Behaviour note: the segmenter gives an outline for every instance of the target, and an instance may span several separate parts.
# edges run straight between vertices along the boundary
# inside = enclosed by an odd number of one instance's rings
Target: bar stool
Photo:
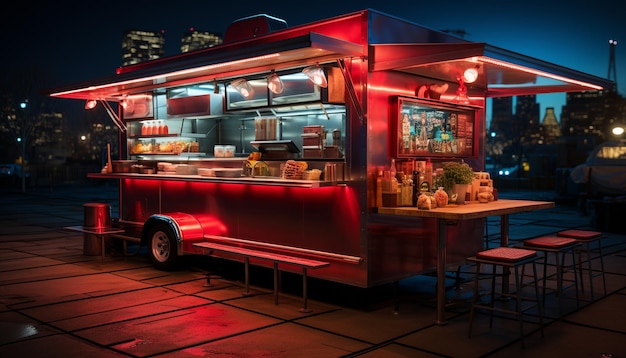
[[[540,328],[542,337],[544,336],[543,327],[543,309],[541,300],[539,299],[538,280],[536,265],[537,256],[536,251],[526,249],[506,247],[499,247],[479,252],[473,257],[467,258],[468,261],[476,264],[476,273],[474,281],[474,295],[471,307],[469,329],[468,337],[471,338],[474,318],[476,309],[483,309],[489,311],[489,328],[491,329],[493,325],[493,311],[512,314],[518,317],[520,328],[520,337],[522,348],[525,348],[523,325],[523,313],[531,308],[538,307]],[[508,291],[508,288],[503,287],[499,295],[506,298],[515,298],[515,310],[494,306],[496,291],[496,277],[501,274],[496,273],[499,266],[502,272],[509,269],[513,268],[515,282],[515,289],[514,293]],[[519,267],[523,268],[530,263],[532,264],[534,278],[530,285],[534,286],[535,297],[525,297],[522,293],[524,275],[519,272]],[[491,290],[479,296],[479,275],[491,279]],[[492,270],[491,274],[481,274],[481,265],[492,265]],[[480,297],[490,295],[490,299],[488,303],[479,303]],[[535,303],[522,308],[522,301],[531,301]]]
[[[602,277],[604,293],[605,297],[607,293],[605,273],[602,248],[602,238],[604,237],[603,233],[596,231],[571,229],[558,232],[556,236],[571,238],[576,240],[582,244],[584,250],[579,250],[579,269],[581,288],[581,292],[584,292],[583,279],[583,261],[581,252],[584,251],[586,255],[587,268],[589,280],[589,285],[591,293],[591,300],[594,301],[593,278],[598,276]],[[592,268],[591,261],[599,258],[600,264],[600,273],[594,275]],[[592,257],[591,243],[598,241],[598,251],[599,255],[595,257]]]
[[[582,245],[577,240],[565,237],[551,236],[544,236],[526,240],[520,248],[535,250],[543,253],[544,263],[543,267],[542,288],[542,302],[545,306],[545,298],[547,285],[546,282],[551,275],[547,275],[548,258],[549,254],[553,253],[555,257],[556,279],[557,287],[555,291],[559,299],[559,317],[561,314],[562,306],[562,298],[564,289],[563,284],[564,280],[563,273],[565,266],[565,257],[568,252],[572,255],[572,268],[574,276],[573,282],[576,292],[576,298],[577,308],[579,308],[578,277],[576,271],[575,247],[576,248]]]

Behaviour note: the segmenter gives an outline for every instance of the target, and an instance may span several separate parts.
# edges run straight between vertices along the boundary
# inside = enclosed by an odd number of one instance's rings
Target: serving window
[[[395,97],[392,101],[391,128],[393,128],[391,141],[396,157],[430,156],[455,157],[470,157],[475,156],[475,132],[476,108],[468,106],[460,106],[421,99],[406,97]]]

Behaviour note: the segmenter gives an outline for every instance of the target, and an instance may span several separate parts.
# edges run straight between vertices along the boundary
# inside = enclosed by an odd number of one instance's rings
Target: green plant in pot
[[[440,186],[443,186],[446,191],[453,194],[455,190],[455,184],[467,185],[471,185],[475,175],[473,169],[468,164],[459,162],[442,162],[443,173],[439,179]],[[457,203],[465,203],[465,192],[459,193],[457,191]],[[465,186],[463,190],[468,190]]]

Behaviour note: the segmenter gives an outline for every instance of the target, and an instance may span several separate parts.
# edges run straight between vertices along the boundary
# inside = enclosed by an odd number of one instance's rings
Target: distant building
[[[556,143],[561,135],[560,126],[558,122],[554,111],[554,107],[547,107],[543,118],[541,124],[542,132],[543,136],[541,144],[552,144]]]
[[[585,92],[567,93],[566,98],[566,105],[563,110],[561,117],[563,135],[574,135],[578,136],[583,135],[594,137],[598,140],[603,141],[608,131],[606,127],[609,123],[615,108],[610,102],[612,101],[612,91],[589,91]]]
[[[538,144],[542,139],[540,134],[539,111],[539,105],[536,100],[536,95],[525,95],[521,96],[517,96],[516,101],[515,122],[511,129],[515,132],[512,132],[519,137],[521,144]]]
[[[129,30],[124,32],[122,40],[122,66],[125,66],[160,58],[164,56],[165,34],[164,29],[158,32],[138,30]]]
[[[604,141],[618,139],[611,134],[612,127],[617,124],[626,123],[626,100],[616,92],[611,90],[593,91],[566,93],[566,104],[563,108],[561,115],[561,141],[562,152],[559,158],[561,167],[572,167],[582,163],[593,148]]]
[[[223,41],[222,37],[218,34],[205,31],[198,30],[191,28],[184,33],[181,38],[181,53],[184,53],[210,47],[221,44]]]
[[[513,97],[498,97],[492,99],[492,119],[491,119],[489,131],[495,133],[496,137],[503,141],[510,139],[512,134],[509,130],[513,115]]]

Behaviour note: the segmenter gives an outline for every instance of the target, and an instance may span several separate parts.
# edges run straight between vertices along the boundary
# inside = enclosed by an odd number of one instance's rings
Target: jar
[[[439,187],[434,194],[436,202],[438,207],[444,207],[448,204],[448,200],[449,198],[447,192],[442,188],[444,187]]]

